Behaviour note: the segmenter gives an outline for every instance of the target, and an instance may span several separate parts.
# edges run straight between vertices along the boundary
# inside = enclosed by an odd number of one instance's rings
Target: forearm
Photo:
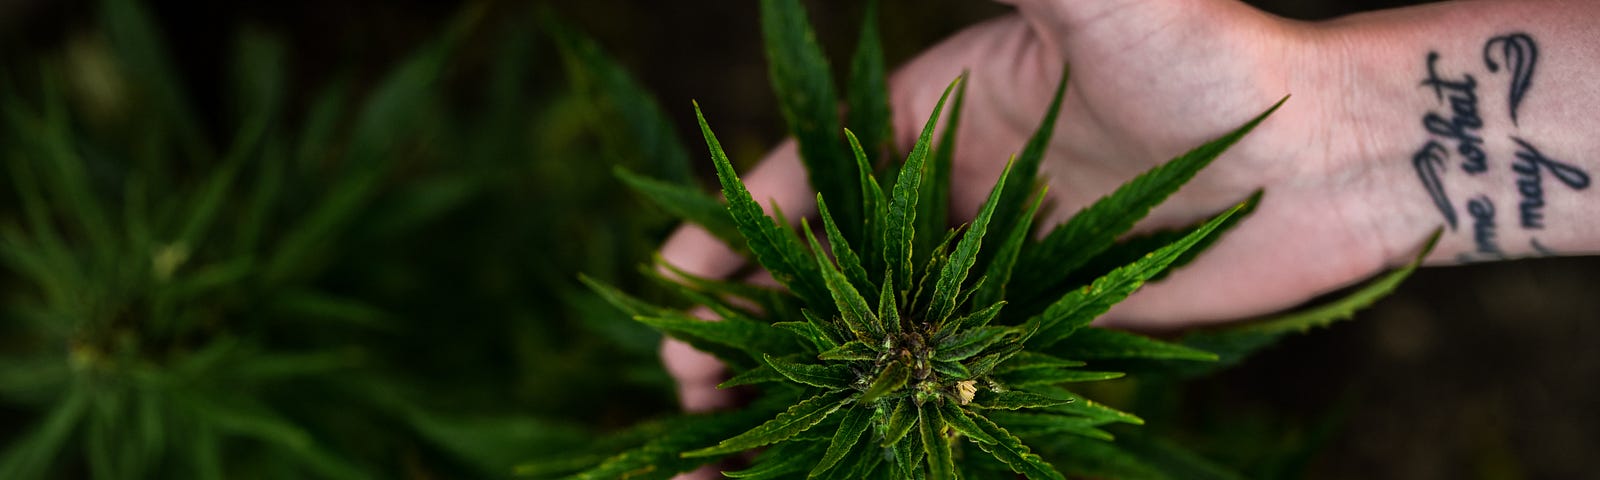
[[[1593,20],[1600,16],[1600,2],[1492,0],[1448,2],[1349,17],[1313,26],[1328,58],[1339,58],[1329,78],[1336,80],[1333,122],[1348,125],[1345,155],[1369,174],[1368,219],[1398,260],[1430,230],[1444,225],[1445,233],[1430,263],[1492,260],[1524,256],[1600,253],[1600,189],[1590,185],[1600,170],[1600,32]]]

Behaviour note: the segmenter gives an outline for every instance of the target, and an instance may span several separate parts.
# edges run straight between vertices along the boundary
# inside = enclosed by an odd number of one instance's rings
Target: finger
[[[796,142],[789,138],[773,149],[757,167],[740,176],[753,197],[770,214],[770,205],[777,204],[788,218],[795,221],[815,211],[814,196],[807,180],[806,171],[800,161]],[[701,227],[691,224],[685,224],[677,229],[664,243],[661,252],[662,259],[673,266],[695,275],[710,278],[726,278],[745,265],[748,261]]]

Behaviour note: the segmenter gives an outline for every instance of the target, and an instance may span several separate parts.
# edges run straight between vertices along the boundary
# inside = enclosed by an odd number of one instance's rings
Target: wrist
[[[1391,265],[1405,261],[1428,232],[1443,226],[1446,230],[1429,262],[1452,263],[1591,251],[1600,232],[1587,221],[1588,177],[1595,163],[1583,154],[1595,143],[1590,136],[1573,134],[1589,129],[1598,122],[1575,106],[1596,100],[1581,80],[1593,72],[1596,57],[1572,12],[1555,15],[1553,5],[1513,2],[1461,2],[1368,13],[1315,25],[1315,51],[1335,67],[1321,74],[1330,80],[1319,93],[1332,139],[1331,161],[1349,166],[1351,174],[1364,178],[1370,198],[1359,207]]]
[[[1302,166],[1300,181],[1295,186],[1325,198],[1330,219],[1351,231],[1349,237],[1362,244],[1351,247],[1376,264],[1395,266],[1409,262],[1424,239],[1440,224],[1437,213],[1415,206],[1416,175],[1409,160],[1417,147],[1416,119],[1401,112],[1415,110],[1406,105],[1417,102],[1416,81],[1391,65],[1396,54],[1383,39],[1373,38],[1361,25],[1344,22],[1304,22],[1287,20],[1279,22],[1280,65],[1273,66],[1287,75],[1283,80],[1291,97],[1285,107],[1300,109],[1293,121],[1306,131],[1296,137],[1307,140],[1291,153]]]

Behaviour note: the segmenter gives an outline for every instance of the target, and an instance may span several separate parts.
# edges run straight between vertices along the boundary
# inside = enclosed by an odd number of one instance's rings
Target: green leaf
[[[1047,269],[1031,269],[1024,271],[1019,286],[1026,286],[1026,291],[1019,291],[1021,298],[1030,298],[1057,288],[1071,273],[1108,248],[1156,205],[1162,202],[1218,156],[1252,130],[1281,106],[1286,98],[1234,131],[1194,149],[1142,174],[1078,213],[1072,219],[1057,227],[1034,248],[1024,252],[1022,262],[1027,265],[1052,265]]]
[[[801,313],[807,323],[811,325],[817,330],[825,333],[826,349],[831,349],[845,341],[846,332],[833,322],[827,320],[817,316],[816,313],[808,309],[801,309]]]
[[[1034,368],[1008,372],[996,375],[997,380],[1014,387],[1018,387],[1045,384],[1100,381],[1124,377],[1124,372],[1087,371],[1064,368]]]
[[[1181,229],[1155,232],[1150,234],[1133,237],[1114,245],[1087,263],[1067,279],[1068,284],[1084,284],[1116,268],[1131,262],[1161,247],[1176,241],[1204,226],[1206,222],[1202,221]],[[1163,272],[1150,279],[1151,282],[1160,281],[1173,272],[1190,263],[1200,254],[1209,250],[1211,245],[1225,237],[1226,233],[1252,214],[1259,201],[1252,200],[1245,203],[1249,206],[1219,226],[1211,236],[1197,244],[1177,259]],[[1259,191],[1255,195],[1259,196],[1264,193]]]
[[[864,405],[874,402],[885,395],[898,391],[906,385],[910,376],[910,370],[902,361],[894,361],[882,370],[861,396],[860,403]]]
[[[863,143],[875,151],[887,150],[893,137],[884,58],[878,28],[879,0],[869,0],[866,5],[856,49],[852,57],[850,76],[847,92],[848,115],[847,124],[862,132]],[[871,215],[870,209],[866,212]]]
[[[797,383],[828,389],[843,389],[849,387],[856,379],[847,365],[818,365],[793,362],[767,355],[763,355],[766,364],[785,377]]]
[[[878,315],[884,332],[894,332],[901,331],[902,327],[897,304],[892,275],[885,274],[884,283],[880,293],[878,307]]]
[[[1046,197],[1047,189],[1042,187],[1032,204],[1011,227],[998,250],[991,250],[993,254],[984,276],[988,281],[976,287],[975,303],[979,305],[998,304],[1006,295],[1006,291],[1012,277],[1014,266],[1023,247],[1027,243],[1033,221]]]
[[[868,361],[875,360],[881,353],[872,346],[860,341],[851,341],[833,349],[822,352],[816,357],[820,360],[833,361]]]
[[[584,274],[579,274],[579,280],[599,295],[607,302],[624,312],[632,316],[664,316],[674,314],[674,310],[657,306],[631,296],[604,282]]]
[[[1337,321],[1351,318],[1355,312],[1368,307],[1391,293],[1420,266],[1442,235],[1443,229],[1434,232],[1410,263],[1400,268],[1382,275],[1335,301],[1303,310],[1245,322],[1218,330],[1193,333],[1182,340],[1183,346],[1216,353],[1220,357],[1219,361],[1185,373],[1194,375],[1226,368],[1236,364],[1256,351],[1291,333],[1308,331],[1313,328],[1326,327]]]
[[[1216,216],[1202,227],[1179,241],[1164,247],[1130,264],[1115,270],[1083,288],[1071,291],[1052,304],[1041,314],[1028,321],[1039,324],[1039,330],[1028,342],[1029,346],[1036,349],[1047,348],[1066,338],[1139,288],[1150,278],[1163,270],[1197,243],[1213,233],[1216,228],[1250,204],[1238,205]]]
[[[963,108],[967,85],[964,81],[957,88],[946,122],[945,129],[933,149],[930,160],[925,166],[919,201],[915,227],[916,231],[923,233],[916,244],[915,249],[921,255],[931,251],[933,236],[928,234],[947,230],[951,222],[948,214],[950,200],[951,174],[956,135]]]
[[[644,265],[640,265],[638,271],[666,291],[670,291],[687,300],[693,305],[704,306],[721,319],[736,319],[760,323],[767,323],[757,320],[758,313],[750,310],[749,305],[739,304],[726,296],[701,291],[667,276],[659,269],[654,269]]]
[[[910,479],[915,480],[925,480],[926,472],[921,466],[922,461],[926,454],[925,450],[918,445],[919,441],[912,437],[902,435],[903,438],[898,438],[894,441],[891,453],[895,460],[895,466],[893,479],[898,480]],[[916,422],[907,422],[908,428]],[[908,410],[913,408],[908,406]],[[911,418],[916,418],[912,414]]]
[[[837,261],[840,268],[857,291],[869,293],[877,289],[869,278],[860,258],[851,246],[835,222],[823,198],[819,193],[817,200],[819,215],[823,222],[833,256]]]
[[[884,242],[887,224],[888,202],[885,198],[883,189],[872,174],[874,170],[871,162],[866,155],[859,140],[851,130],[846,129],[845,133],[854,155],[859,173],[858,180],[863,199],[864,215],[864,230],[858,249],[866,255],[863,261],[866,270],[873,273],[884,271],[888,266],[882,256],[873,253],[884,251]],[[888,283],[886,277],[883,282]]]
[[[657,254],[653,265],[672,274],[671,280],[684,283],[690,287],[715,297],[731,296],[740,298],[755,304],[759,312],[765,312],[772,320],[781,320],[791,318],[792,312],[800,310],[792,296],[787,292],[742,281],[717,280],[692,274],[667,262]],[[646,270],[652,277],[658,272]]]
[[[745,242],[731,218],[725,205],[708,195],[691,186],[666,182],[635,174],[623,167],[619,166],[614,169],[615,175],[636,192],[673,216],[703,227],[721,241],[732,248],[745,248]]]
[[[852,408],[847,412],[821,460],[817,462],[807,477],[815,477],[831,468],[859,443],[862,436],[872,425],[873,410],[866,408]]]
[[[970,404],[979,408],[998,410],[1014,410],[1039,408],[1070,404],[1076,401],[1076,399],[1044,395],[1037,393],[1016,390],[998,391],[984,389],[979,391]]]
[[[771,325],[775,327],[789,331],[808,341],[819,351],[825,351],[837,348],[838,344],[826,333],[819,327],[815,324],[808,322],[778,322]]]
[[[959,319],[955,322],[956,328],[952,329],[948,329],[945,331],[961,331],[981,328],[985,326],[997,316],[1006,304],[1006,302],[1002,301],[991,305]]]
[[[902,168],[894,186],[891,202],[888,207],[884,236],[884,258],[892,272],[894,281],[902,285],[912,285],[913,250],[918,198],[920,193],[931,136],[945,102],[953,88],[962,81],[958,78],[946,88]]]
[[[802,223],[804,233],[814,251],[817,264],[831,297],[845,324],[858,340],[881,339],[884,334],[876,314],[846,276],[842,273],[827,256],[807,223]]]
[[[781,382],[789,378],[768,365],[761,365],[761,366],[738,373],[727,380],[717,385],[717,389],[725,389],[739,386],[752,385],[762,383],[777,382]]]
[[[833,468],[815,478],[822,480],[856,480],[866,478],[873,479],[884,478],[884,473],[879,473],[880,470],[888,468],[883,465],[885,455],[881,449],[868,442],[861,442],[851,452],[845,455],[845,459],[841,461]]]
[[[583,459],[579,468],[592,467],[568,478],[574,480],[606,480],[643,478],[666,479],[677,473],[688,471],[702,464],[710,462],[712,458],[684,458],[679,454],[685,450],[750,428],[771,412],[771,408],[758,401],[756,405],[735,411],[722,412],[712,415],[691,415],[672,418],[667,421],[647,423],[620,434],[616,438],[622,445],[634,447],[605,458],[593,465],[589,459]],[[570,471],[574,455],[566,454],[554,460],[518,465],[515,472],[519,475],[538,475]]]
[[[940,360],[955,361],[965,360],[983,351],[998,341],[1002,340],[1008,333],[1015,332],[1015,328],[1007,327],[979,327],[965,330],[947,337],[937,344],[935,358]]]
[[[1070,400],[1069,403],[1047,407],[1044,411],[1056,413],[1082,416],[1110,422],[1117,422],[1143,426],[1144,420],[1131,414],[1118,410],[1083,397],[1063,388],[1053,386],[1039,385],[1031,388],[1057,398]]]
[[[970,418],[968,412],[954,403],[955,402],[940,402],[939,413],[945,423],[957,431],[970,438],[975,442],[993,444],[999,441]],[[978,415],[976,412],[970,415]]]
[[[942,360],[934,360],[930,363],[934,371],[949,378],[947,379],[962,380],[973,378],[973,374],[960,363],[956,361]]]
[[[836,213],[848,236],[854,236],[862,218],[860,193],[851,180],[856,179],[855,164],[848,156],[838,138],[841,128],[838,115],[839,102],[832,82],[832,73],[808,21],[805,10],[798,0],[761,0],[761,21],[769,65],[769,73],[782,113],[799,145],[800,154],[814,188],[841,209]]]
[[[966,362],[967,368],[976,376],[982,376],[987,374],[996,367],[1009,359],[1023,350],[1023,345],[1019,343],[1013,343],[1002,346],[995,351],[983,354],[972,359]]]
[[[949,250],[958,233],[955,229],[947,231],[939,244],[932,251],[925,260],[924,268],[920,269],[914,284],[907,294],[905,302],[908,311],[925,310],[931,303],[933,287],[939,274],[943,269],[943,265],[949,261]],[[934,332],[935,336],[943,333],[943,329],[939,329]]]
[[[957,245],[950,259],[945,265],[936,285],[930,309],[934,325],[942,325],[957,306],[955,301],[956,295],[964,284],[970,269],[976,261],[978,253],[982,247],[982,242],[995,209],[998,204],[999,196],[1011,170],[1011,164],[1008,163],[975,219]]]
[[[848,402],[849,392],[839,391],[821,393],[795,405],[771,420],[746,432],[725,440],[715,446],[683,453],[683,457],[699,457],[719,455],[738,452],[783,441],[801,433],[820,423]]]
[[[936,407],[930,403],[925,403],[918,406],[918,414],[922,445],[927,454],[927,460],[930,468],[928,477],[933,480],[953,480],[955,476],[955,468],[949,438],[944,435],[944,422]]]
[[[884,427],[883,440],[882,445],[886,448],[898,442],[916,425],[917,413],[913,400],[909,397],[905,397],[896,402]]]
[[[1018,438],[981,415],[975,415],[971,417],[976,425],[984,432],[997,441],[993,443],[976,443],[979,447],[1010,467],[1013,471],[1032,480],[1045,479],[1065,480],[1063,476],[1051,465],[1032,452]]]
[[[780,445],[762,454],[752,467],[743,470],[722,472],[724,476],[731,478],[766,479],[790,478],[817,463],[823,447],[817,443],[808,443],[792,442]]]
[[[997,367],[994,371],[1000,373],[1021,370],[1040,368],[1075,367],[1086,365],[1083,361],[1068,360],[1045,354],[1025,351],[1018,354]]]
[[[1056,345],[1053,350],[1070,354],[1075,357],[1089,360],[1128,359],[1216,361],[1219,356],[1210,352],[1153,339],[1136,334],[1115,330],[1092,327],[1087,327],[1078,330],[1071,336]]]
[[[712,156],[727,205],[736,226],[759,263],[772,273],[773,277],[801,298],[812,308],[824,308],[832,303],[815,262],[809,260],[804,248],[764,213],[733,170],[729,160],[696,103],[695,108],[698,122]]]
[[[1099,418],[1065,415],[994,411],[987,415],[989,419],[1022,437],[1046,436],[1061,433],[1068,433],[1108,441],[1115,440],[1110,434],[1096,427],[1106,424],[1108,420]]]
[[[680,313],[658,316],[639,316],[636,320],[676,337],[687,341],[702,340],[725,346],[745,352],[757,358],[764,353],[775,353],[780,354],[799,353],[798,345],[791,335],[774,328],[770,325],[738,319],[723,319],[719,321],[707,321]]]

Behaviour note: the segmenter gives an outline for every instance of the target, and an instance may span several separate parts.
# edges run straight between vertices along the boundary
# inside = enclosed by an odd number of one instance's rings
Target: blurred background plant
[[[522,9],[505,18],[483,5],[467,5],[380,74],[334,70],[317,81],[291,82],[298,58],[271,29],[245,23],[229,31],[223,88],[193,89],[162,27],[132,1],[107,0],[87,26],[52,45],[7,58],[4,81],[5,216],[0,235],[5,291],[0,340],[0,478],[409,478],[502,476],[529,451],[555,451],[583,432],[671,408],[668,381],[653,359],[658,337],[603,307],[573,280],[577,270],[609,278],[640,263],[671,222],[616,195],[609,163],[688,182],[685,155],[670,133],[640,129],[648,98],[587,41]]]
[[[633,292],[650,292],[633,272],[672,225],[667,216],[620,192],[612,166],[680,182],[705,182],[709,162],[677,142],[693,136],[689,98],[699,98],[736,162],[755,160],[784,129],[768,89],[754,2],[546,2],[549,14],[516,2],[277,2],[269,4],[0,0],[0,365],[0,478],[462,478],[507,476],[516,462],[565,450],[596,434],[674,410],[670,386],[655,359],[656,336],[602,304],[575,281],[579,270]],[[1556,259],[1424,271],[1360,320],[1289,340],[1221,376],[1171,386],[1118,382],[1084,393],[1144,415],[1146,431],[1180,444],[1257,478],[1574,478],[1600,468],[1590,452],[1600,449],[1598,329],[1600,269],[1595,259]],[[884,5],[884,49],[892,65],[974,21],[1005,11],[993,2],[888,0]],[[854,2],[809,2],[821,42],[834,58],[845,58],[861,19]],[[1253,2],[1279,14],[1314,19],[1397,2]]]

